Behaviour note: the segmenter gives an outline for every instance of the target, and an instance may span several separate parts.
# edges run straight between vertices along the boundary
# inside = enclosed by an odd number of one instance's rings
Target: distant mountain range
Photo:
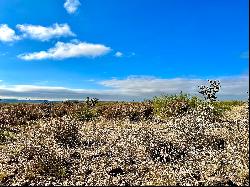
[[[56,101],[42,100],[26,100],[12,99],[0,99],[0,103],[37,103],[52,102],[62,102],[60,101]]]
[[[42,100],[36,100],[22,99],[24,100],[20,99],[21,100],[17,99],[0,99],[0,103],[35,103],[33,104],[38,103],[36,104],[43,103],[55,103],[66,102],[64,101],[58,101],[60,100],[56,101]],[[119,101],[102,101],[100,100],[97,102],[102,103],[112,103],[117,102]],[[86,101],[78,100],[68,100],[66,101],[77,102],[84,102]],[[124,102],[125,101],[121,101],[119,102]],[[131,101],[129,102],[133,102],[135,101]]]

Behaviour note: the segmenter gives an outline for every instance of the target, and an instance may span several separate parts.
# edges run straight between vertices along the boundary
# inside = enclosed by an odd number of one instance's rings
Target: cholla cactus
[[[95,98],[90,99],[88,96],[86,99],[86,102],[88,107],[92,106],[92,107],[96,105],[97,104],[99,99]]]
[[[90,106],[90,100],[88,96],[86,99],[86,102],[87,106]]]
[[[203,95],[205,99],[206,100],[210,102],[216,101],[217,97],[215,95],[218,91],[219,93],[219,90],[221,86],[220,87],[220,82],[215,80],[208,80],[208,81],[210,84],[209,88],[208,86],[201,85],[203,86],[198,86],[200,90],[199,89],[199,93]]]
[[[91,100],[91,105],[94,106],[97,104],[99,99],[98,98],[94,98],[92,99]]]

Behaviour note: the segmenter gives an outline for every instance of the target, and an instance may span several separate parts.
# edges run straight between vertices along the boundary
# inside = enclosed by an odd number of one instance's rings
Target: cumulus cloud
[[[7,24],[0,24],[0,41],[5,42],[12,42],[20,39],[20,37],[16,35],[14,30],[10,28],[9,28]]]
[[[115,56],[118,57],[122,57],[123,55],[123,53],[118,51],[118,52],[115,53]]]
[[[81,4],[79,1],[80,0],[66,0],[64,4],[64,7],[69,14],[71,14],[75,13],[78,8]]]
[[[49,27],[46,27],[38,25],[20,24],[19,23],[16,27],[23,33],[22,37],[25,38],[29,38],[42,41],[47,41],[53,38],[58,38],[64,36],[64,37],[69,36],[75,36],[75,35],[71,30],[68,24],[60,24],[56,23]]]
[[[51,48],[46,51],[34,52],[35,53],[22,54],[18,56],[20,58],[27,61],[32,60],[55,59],[54,60],[70,58],[77,57],[96,57],[104,55],[108,53],[111,49],[111,48],[101,44],[95,44],[83,42],[72,42],[68,43],[58,42],[56,43],[55,47]]]
[[[103,86],[104,88],[100,90],[92,89],[73,89],[61,87],[38,86],[34,85],[0,85],[0,97],[32,98],[43,99],[82,99],[87,96],[100,98],[98,99],[103,100],[137,100],[150,99],[155,96],[158,96],[162,94],[173,94],[180,93],[181,90],[184,93],[188,93],[192,95],[201,96],[198,92],[198,85],[208,85],[207,80],[201,79],[185,79],[181,78],[167,79],[161,79],[153,77],[137,77],[133,76],[125,79],[116,79],[106,80],[96,83]],[[248,85],[249,81],[249,76],[239,76],[235,77],[221,77],[216,79],[221,81],[221,85],[222,87],[220,91],[217,95],[219,100],[232,99],[241,99],[246,100],[248,94],[246,93],[249,89]],[[212,79],[215,80],[216,78]]]

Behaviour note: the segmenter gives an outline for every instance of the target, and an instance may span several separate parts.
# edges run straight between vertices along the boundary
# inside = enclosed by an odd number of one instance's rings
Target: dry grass
[[[249,185],[249,137],[249,110],[246,104],[227,112],[224,117],[217,120],[210,120],[209,113],[203,109],[189,111],[183,115],[162,120],[153,115],[149,103],[135,104],[117,104],[88,109],[99,115],[91,120],[83,120],[79,116],[85,107],[81,104],[66,104],[58,104],[54,106],[42,105],[0,105],[0,130],[3,138],[0,144],[0,185],[207,185]]]

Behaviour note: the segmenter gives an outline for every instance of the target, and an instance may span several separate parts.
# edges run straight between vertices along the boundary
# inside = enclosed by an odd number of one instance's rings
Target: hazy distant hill
[[[55,101],[41,100],[25,100],[11,99],[0,99],[0,103],[37,103],[52,102],[57,102],[59,101]]]

